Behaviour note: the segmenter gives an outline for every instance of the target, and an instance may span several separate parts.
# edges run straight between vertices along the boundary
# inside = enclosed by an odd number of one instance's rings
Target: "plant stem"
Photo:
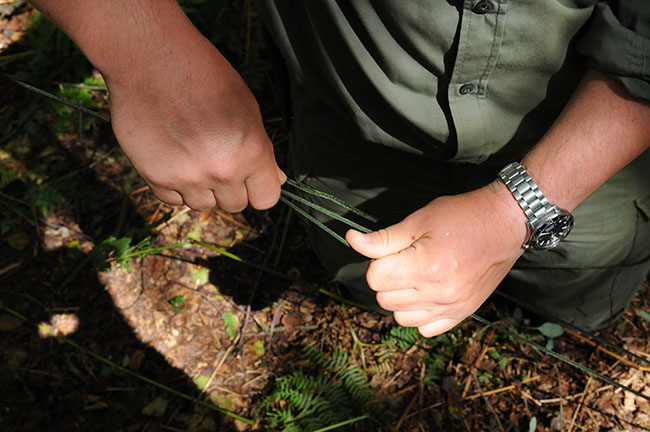
[[[350,424],[370,418],[368,414],[366,414],[361,416],[346,420],[342,422],[319,429],[313,432],[324,432],[336,429],[346,425]]]

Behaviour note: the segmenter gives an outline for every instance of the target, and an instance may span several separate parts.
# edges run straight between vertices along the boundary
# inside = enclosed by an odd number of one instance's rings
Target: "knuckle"
[[[229,213],[238,213],[242,211],[246,208],[248,203],[238,202],[230,202],[226,203],[219,203],[219,207],[223,210]]]
[[[238,169],[232,164],[213,164],[213,165],[210,171],[210,176],[217,182],[221,184],[231,184],[236,182]]]
[[[381,292],[376,294],[376,299],[379,306],[387,310],[392,310],[391,307],[392,306],[390,300],[384,292]]]
[[[406,318],[403,314],[396,312],[392,315],[394,316],[394,320],[400,325],[406,327],[411,327],[413,326],[409,319]]]
[[[377,261],[370,262],[370,264],[366,273],[366,280],[371,289],[375,290],[379,290],[381,286],[380,284],[381,280],[381,277],[377,269]]]
[[[436,291],[436,299],[438,303],[442,304],[446,304],[446,305],[455,303],[459,301],[461,296],[460,290],[453,285],[440,286]]]

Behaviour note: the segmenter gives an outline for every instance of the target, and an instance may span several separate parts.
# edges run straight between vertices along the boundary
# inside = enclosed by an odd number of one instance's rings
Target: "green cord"
[[[513,296],[499,289],[495,290],[495,294],[502,297],[511,302],[536,314],[543,316],[546,320],[554,321],[563,326],[607,347],[629,356],[643,363],[650,365],[650,360],[633,353],[626,349],[621,347],[578,327],[573,324],[566,321],[550,315],[540,308],[532,305]]]
[[[379,220],[365,212],[359,209],[348,204],[342,200],[330,194],[312,188],[308,186],[290,179],[287,179],[287,184],[305,192],[314,196],[330,201],[351,212],[358,215],[367,220],[374,223],[378,223]]]
[[[353,221],[330,210],[312,202],[288,191],[282,189],[281,193],[285,195],[289,198],[293,199],[328,216],[364,233],[369,233],[373,231]]]
[[[299,207],[294,203],[282,196],[280,196],[280,200],[295,211],[300,215],[320,228],[337,240],[346,246],[350,247],[349,243],[341,236],[328,227],[308,213]]]
[[[82,106],[76,103],[67,100],[26,83],[10,75],[0,72],[0,77],[4,78],[22,87],[35,93],[55,101],[71,107],[82,112],[107,122],[110,122],[110,118]]]
[[[528,344],[528,345],[576,368],[598,378],[607,383],[620,388],[644,399],[650,402],[650,397],[643,394],[608,377],[597,372],[554,351],[544,347],[521,336],[493,322],[491,322],[475,314],[471,314],[470,316],[477,321]]]

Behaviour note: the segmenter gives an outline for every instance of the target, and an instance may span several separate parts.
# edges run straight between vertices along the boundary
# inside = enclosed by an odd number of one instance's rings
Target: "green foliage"
[[[179,311],[183,309],[183,305],[182,303],[184,299],[184,295],[178,295],[168,300],[168,303],[174,308]]]
[[[0,191],[10,184],[19,179],[19,175],[14,169],[10,167],[6,168],[0,167]]]
[[[548,338],[553,338],[561,336],[564,332],[564,329],[559,324],[547,322],[540,326],[535,328],[537,330],[541,333]]]
[[[239,330],[240,324],[239,320],[236,315],[229,311],[227,311],[222,314],[222,318],[225,328],[227,334],[230,339],[233,340],[235,339]]]
[[[110,236],[94,248],[90,253],[91,261],[96,268],[101,271],[107,270],[110,266],[109,258],[115,261],[121,267],[130,271],[131,267],[129,263],[133,257],[131,255],[137,250],[148,250],[152,249],[153,241],[153,237],[146,237],[132,244],[133,239],[128,236],[117,238],[114,236]]]
[[[416,327],[412,327],[394,326],[390,331],[388,335],[384,336],[384,342],[391,344],[395,344],[403,349],[408,349],[419,341],[423,339]]]
[[[440,384],[441,377],[440,375],[447,365],[464,346],[466,341],[462,336],[462,332],[460,328],[456,328],[436,337],[426,339],[424,343],[428,346],[427,354],[424,360],[427,366],[424,380],[427,384],[436,386]]]
[[[646,321],[650,322],[650,315],[648,312],[644,311],[641,309],[635,309],[635,314],[640,317]]]
[[[289,432],[305,432],[314,431],[347,420],[359,412],[367,413],[387,430],[392,430],[385,420],[381,407],[366,377],[357,364],[351,361],[347,352],[336,349],[330,357],[310,346],[305,346],[302,352],[312,367],[317,367],[315,374],[306,374],[302,369],[277,379],[272,393],[266,397],[257,410],[257,414],[262,416],[263,421],[274,430]]]
[[[71,173],[43,183],[33,182],[26,183],[26,200],[33,204],[44,214],[48,215],[53,213],[56,209],[63,205],[70,206],[77,214],[100,211],[108,206],[108,200],[105,194],[99,193],[97,186],[83,173]]]
[[[50,106],[50,111],[54,114],[53,120],[50,124],[50,128],[55,135],[64,135],[72,133],[78,130],[87,131],[97,124],[100,120],[94,117],[81,113],[73,108],[55,101],[49,100],[42,102],[46,103]],[[101,105],[100,103],[88,88],[78,87],[60,87],[56,95],[90,109],[95,109]]]

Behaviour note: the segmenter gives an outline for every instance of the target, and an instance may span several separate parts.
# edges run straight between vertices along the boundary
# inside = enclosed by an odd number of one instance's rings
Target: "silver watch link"
[[[518,162],[512,162],[499,172],[499,178],[504,182],[527,217],[529,234],[528,240],[523,245],[524,249],[547,250],[556,247],[570,232],[574,225],[574,217],[568,212],[550,203],[532,179],[524,167]]]

